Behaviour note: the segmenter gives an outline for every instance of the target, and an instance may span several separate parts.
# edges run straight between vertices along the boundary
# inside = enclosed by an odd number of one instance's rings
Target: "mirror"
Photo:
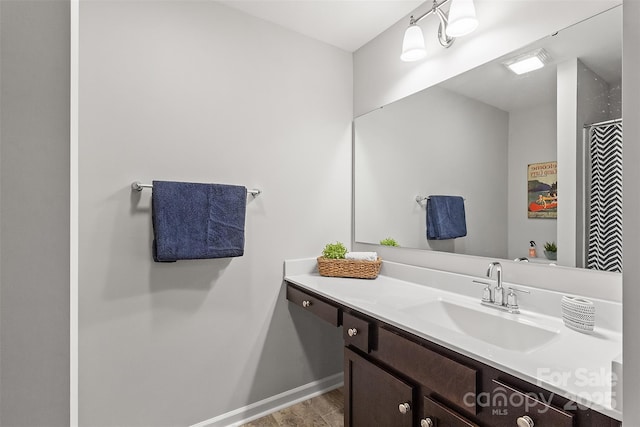
[[[376,244],[390,236],[402,247],[433,250],[505,259],[529,257],[530,240],[537,242],[537,257],[529,261],[587,267],[587,249],[594,239],[590,231],[591,163],[584,125],[621,118],[622,7],[618,6],[475,69],[354,119],[354,192],[355,242]],[[464,197],[467,236],[446,240],[427,240],[425,198],[430,195],[455,195]],[[537,188],[536,197],[557,197],[558,207],[549,206],[547,215],[529,215],[533,187],[543,181],[528,177],[529,165],[541,164],[548,169],[551,162],[557,162],[559,185]],[[520,75],[513,74],[502,63],[541,48],[549,55],[543,68]],[[544,242],[558,242],[558,261],[548,261],[543,254]]]

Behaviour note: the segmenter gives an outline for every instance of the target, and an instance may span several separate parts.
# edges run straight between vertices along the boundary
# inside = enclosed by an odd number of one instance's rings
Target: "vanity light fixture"
[[[444,0],[439,3],[435,0],[433,0],[433,4],[432,9],[417,18],[411,16],[409,26],[405,32],[403,42],[401,60],[407,62],[412,62],[424,58],[426,54],[423,32],[416,24],[429,15],[434,15],[438,17],[440,21],[438,32],[438,40],[441,45],[446,48],[450,47],[456,37],[467,35],[476,29],[478,25],[478,21],[476,18],[473,0]],[[448,18],[441,8],[450,1],[451,5]]]
[[[478,21],[476,17],[475,8],[473,0],[453,0],[449,11],[448,26],[446,30],[446,34],[451,37],[460,37],[469,34],[475,30],[478,25]]]
[[[519,75],[533,71],[542,68],[546,64],[550,62],[551,58],[549,54],[543,49],[538,49],[534,51],[519,55],[507,61],[502,64],[515,74]]]

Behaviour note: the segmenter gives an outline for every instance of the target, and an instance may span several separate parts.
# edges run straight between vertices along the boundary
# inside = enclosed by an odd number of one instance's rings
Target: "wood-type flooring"
[[[342,387],[321,395],[294,405],[250,422],[240,427],[344,427],[344,411],[343,394]]]

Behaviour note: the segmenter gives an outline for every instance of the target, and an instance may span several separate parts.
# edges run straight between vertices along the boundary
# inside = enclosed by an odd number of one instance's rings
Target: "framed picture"
[[[528,218],[546,218],[557,219],[557,207],[558,203],[557,182],[557,161],[529,164],[527,172],[528,196]]]

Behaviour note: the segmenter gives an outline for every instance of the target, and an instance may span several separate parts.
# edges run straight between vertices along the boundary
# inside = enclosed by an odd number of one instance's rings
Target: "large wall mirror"
[[[571,244],[558,244],[558,264],[610,271],[621,271],[621,139],[622,6],[618,6],[454,78],[359,117],[354,120],[354,158],[355,242],[376,244],[388,237],[395,239],[400,246],[505,259],[529,258],[530,240],[537,243],[537,258],[529,261],[551,263],[542,255],[544,242],[562,242],[561,233],[572,229]],[[464,198],[467,233],[465,237],[447,240],[427,240],[426,235],[426,207],[423,199],[431,195],[456,195]],[[545,67],[518,76],[506,68],[505,62],[543,48]],[[566,176],[557,181],[557,186],[545,185],[545,179],[554,179],[552,174],[538,180],[528,172],[537,165],[548,170],[554,166]],[[542,205],[537,214],[532,214],[532,202]]]

